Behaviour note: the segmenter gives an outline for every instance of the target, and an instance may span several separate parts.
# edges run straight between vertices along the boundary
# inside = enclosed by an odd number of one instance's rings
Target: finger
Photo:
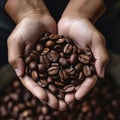
[[[48,96],[48,103],[47,103],[50,107],[54,109],[58,109],[59,105],[57,98],[52,94],[49,92],[47,92]]]
[[[59,109],[58,107],[59,111],[65,111],[67,109],[67,105],[63,100],[59,100]]]
[[[95,60],[95,65],[96,71],[99,77],[103,78],[104,77],[105,69],[106,65],[108,61],[108,53],[106,47],[105,40],[103,36],[101,35],[96,34],[92,36],[95,36],[93,37],[92,48],[91,47]]]
[[[8,60],[9,62],[15,70],[17,75],[19,76],[23,76],[24,72],[24,62],[22,56],[24,48],[24,45],[18,42],[16,37],[14,36],[15,37],[11,36],[13,37],[9,37],[8,42]]]
[[[20,79],[23,85],[35,96],[41,101],[47,101],[48,99],[48,97],[46,91],[42,88],[35,82],[29,77],[27,76],[23,76],[25,77],[20,77]]]
[[[94,76],[87,78],[86,79],[81,85],[79,89],[77,90],[75,94],[75,98],[78,100],[82,99],[92,88],[96,83],[97,81],[97,77],[95,74]]]
[[[75,93],[73,92],[71,93],[69,93],[65,95],[65,102],[68,104],[70,104],[74,102],[75,98]]]

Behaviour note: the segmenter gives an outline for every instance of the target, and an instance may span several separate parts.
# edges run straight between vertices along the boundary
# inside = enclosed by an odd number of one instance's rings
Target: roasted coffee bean
[[[83,67],[83,64],[82,63],[78,63],[75,67],[76,72],[77,71],[81,71]]]
[[[70,63],[74,65],[75,64],[78,62],[78,58],[77,54],[71,54],[70,59]]]
[[[46,73],[39,73],[39,78],[42,79],[46,79],[47,75]]]
[[[38,84],[39,86],[44,88],[45,87],[49,84],[48,83],[46,80],[42,80],[42,79],[38,81]]]
[[[59,73],[60,79],[61,81],[65,82],[65,80],[69,78],[69,74],[68,73],[65,69],[60,69]]]
[[[71,65],[67,70],[68,73],[71,77],[71,75],[75,75],[75,70]]]
[[[57,63],[51,63],[51,66],[55,66],[59,67],[59,64]]]
[[[51,67],[48,69],[48,74],[51,75],[56,75],[58,73],[59,69],[59,67],[55,66]]]
[[[53,83],[59,87],[63,87],[65,84],[59,81],[56,81]]]
[[[48,36],[43,36],[45,37],[40,38],[40,42],[45,42],[49,39]]]
[[[41,64],[46,64],[46,67],[49,67],[50,65],[50,61],[46,55],[40,55],[39,59]]]
[[[78,60],[79,58],[79,61],[85,64],[86,64],[90,63],[90,59],[91,60],[89,56],[84,54],[80,54],[82,55],[79,55]]]
[[[50,76],[47,78],[47,82],[50,83],[54,83],[54,79]]]
[[[47,35],[47,37],[52,34],[49,32],[45,32],[44,34],[45,38]]]
[[[49,48],[53,47],[55,44],[52,40],[50,40],[46,42],[45,46]]]
[[[37,69],[37,63],[35,61],[31,61],[33,62],[30,62],[29,67],[32,71],[33,70]]]
[[[72,45],[70,44],[66,44],[63,50],[65,52],[63,53],[70,54],[72,51]]]
[[[38,59],[38,55],[32,52],[31,51],[30,56],[32,59],[32,60],[37,61]]]
[[[54,40],[56,40],[60,37],[56,34],[51,34],[50,36],[49,34],[49,39]]]
[[[34,81],[35,80],[36,81],[39,77],[38,78],[38,74],[36,70],[33,70],[31,73],[31,75]]]
[[[62,57],[62,58],[59,59],[59,64],[63,66],[64,67],[68,67],[70,63],[69,62],[67,59]]]
[[[42,52],[44,48],[43,47],[41,44],[37,44],[36,47],[36,51],[40,53]]]
[[[59,45],[55,45],[54,48],[54,50],[58,52],[62,52],[64,47],[65,46]]]
[[[60,56],[64,58],[66,57],[66,54],[62,52],[60,52]]]
[[[51,50],[49,48],[44,48],[44,49],[41,54],[41,55],[45,55]]]
[[[38,64],[38,72],[42,73],[46,71],[46,69],[47,69],[45,64]]]
[[[76,87],[72,84],[68,84],[70,85],[65,86],[63,89],[65,93],[73,92],[75,88]]]
[[[91,71],[89,66],[85,65],[84,67],[83,65],[83,72],[85,76],[85,77],[89,77],[91,75]]]
[[[29,64],[32,60],[32,57],[31,56],[27,56],[25,60],[25,64]]]
[[[51,84],[49,84],[48,88],[51,93],[54,94],[58,94],[58,90],[55,85]]]
[[[56,42],[57,44],[61,44],[65,43],[65,38],[59,38]]]
[[[78,52],[78,47],[74,45],[73,46],[73,54],[77,54]]]
[[[51,60],[52,62],[56,62],[59,58],[59,55],[56,51],[52,50],[47,54],[47,55],[50,61]]]
[[[80,81],[84,80],[85,77],[82,71],[81,73],[80,71],[78,79]]]
[[[60,89],[57,95],[58,98],[63,100],[65,96],[64,92]]]

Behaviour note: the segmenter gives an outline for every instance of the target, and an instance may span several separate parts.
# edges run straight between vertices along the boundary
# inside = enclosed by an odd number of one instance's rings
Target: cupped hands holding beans
[[[104,8],[103,6],[103,2],[97,2],[97,3],[93,0],[88,4],[85,3],[89,0],[78,0],[77,2],[74,0],[70,0],[58,24],[58,31],[57,28],[57,24],[51,16],[46,6],[42,0],[24,0],[20,1],[18,0],[15,2],[12,0],[8,0],[5,6],[5,9],[7,12],[16,23],[16,27],[11,34],[8,39],[8,55],[10,64],[12,65],[24,86],[39,99],[44,102],[45,102],[51,107],[55,109],[64,110],[67,108],[67,104],[71,104],[75,99],[79,100],[83,98],[90,90],[94,86],[96,82],[98,77],[104,78],[105,66],[108,60],[108,56],[107,52],[104,38],[102,34],[96,29],[91,21],[95,21],[102,13]],[[86,7],[91,10],[82,9],[82,7],[86,8]],[[57,33],[57,31],[59,35],[49,33]],[[92,6],[96,6],[94,10]],[[96,10],[99,10],[96,15]]]

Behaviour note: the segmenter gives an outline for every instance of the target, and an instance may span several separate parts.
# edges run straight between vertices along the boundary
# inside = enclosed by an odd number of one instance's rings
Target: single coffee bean
[[[75,75],[75,70],[71,65],[67,70],[68,73],[71,77],[71,75]]]
[[[49,34],[49,39],[54,40],[56,40],[60,37],[56,34],[51,34],[50,36]]]
[[[65,52],[63,53],[70,54],[72,51],[72,45],[70,44],[66,44],[63,51]]]
[[[68,67],[70,63],[69,62],[67,59],[62,57],[62,58],[59,59],[59,64],[63,66],[64,67]]]
[[[68,84],[70,85],[66,85],[63,89],[65,93],[73,92],[75,88],[76,87],[72,84]]]
[[[78,47],[74,45],[73,46],[73,54],[77,54],[78,52]]]
[[[49,67],[50,65],[50,61],[46,55],[40,55],[39,58],[41,64],[46,64],[46,67]]]
[[[54,50],[58,52],[62,52],[64,47],[65,46],[59,45],[55,45],[54,48]]]
[[[25,64],[29,64],[32,60],[32,57],[31,56],[27,56],[25,60]]]
[[[41,44],[37,44],[36,47],[36,51],[40,53],[42,52],[44,48],[43,47]]]
[[[51,63],[51,66],[55,66],[59,67],[59,64],[57,63]]]
[[[45,72],[46,70],[47,69],[45,64],[38,64],[38,71],[41,73]]]
[[[46,79],[47,75],[46,73],[39,73],[39,78],[42,79]]]
[[[50,83],[54,83],[54,79],[50,76],[47,78],[47,82]]]
[[[45,80],[42,79],[38,81],[38,84],[39,86],[44,88],[45,87],[48,85],[48,82]]]
[[[71,54],[70,59],[70,63],[74,65],[75,64],[78,62],[78,58],[77,54]]]
[[[41,54],[41,55],[45,55],[51,50],[49,48],[44,48],[44,49]]]
[[[82,54],[81,55],[80,54],[78,58],[79,60],[79,61],[85,64],[89,64],[91,59],[90,58],[88,55]]]
[[[33,70],[31,73],[31,75],[34,81],[35,80],[36,81],[39,77],[38,78],[38,74],[36,70]]]
[[[48,36],[43,36],[45,37],[40,38],[40,42],[45,42],[49,39]]]
[[[32,52],[31,51],[30,55],[32,59],[32,60],[37,61],[38,59],[38,55]]]
[[[56,42],[57,44],[61,44],[65,43],[65,38],[59,38]]]
[[[56,81],[53,83],[59,87],[63,87],[65,84],[59,81]]]
[[[66,80],[70,77],[69,76],[68,72],[64,69],[60,69],[59,73],[60,79],[62,82],[66,82],[64,81]]]
[[[59,58],[59,56],[58,52],[57,52],[53,50],[51,50],[47,55],[50,61],[51,60],[52,62],[56,62]]]
[[[37,63],[35,61],[31,61],[33,62],[30,62],[29,67],[32,71],[33,70],[37,69]]]
[[[85,77],[89,77],[91,75],[91,71],[89,66],[85,65],[83,67],[83,72],[85,76]]]
[[[66,57],[66,54],[62,52],[60,52],[60,56],[64,58]]]
[[[88,66],[90,67],[91,72],[95,74],[96,70],[95,72],[95,66],[93,65]]]
[[[75,67],[76,72],[77,71],[81,71],[83,67],[83,64],[82,63],[78,63]]]
[[[59,91],[57,95],[58,98],[63,100],[65,96],[64,92],[60,89],[57,91]]]
[[[47,37],[52,34],[50,32],[46,32],[45,34],[44,32],[44,37],[48,36]]]
[[[49,48],[53,47],[55,44],[52,40],[50,40],[46,42],[45,46]]]
[[[58,94],[58,90],[55,85],[51,84],[49,84],[48,88],[51,93],[54,94]]]
[[[82,71],[81,73],[80,71],[78,79],[80,81],[84,80],[85,77]]]
[[[59,69],[59,67],[55,66],[51,67],[48,69],[48,74],[51,75],[56,75],[58,73]]]

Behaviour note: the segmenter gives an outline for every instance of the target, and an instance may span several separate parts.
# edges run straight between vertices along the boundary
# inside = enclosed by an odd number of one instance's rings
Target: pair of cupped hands
[[[77,100],[81,100],[91,89],[95,84],[97,81],[98,77],[102,78],[104,77],[105,67],[108,60],[108,56],[105,43],[105,40],[102,34],[96,29],[94,25],[90,20],[85,17],[79,16],[75,16],[63,15],[57,24],[50,14],[40,14],[32,12],[28,12],[25,16],[21,17],[17,22],[16,26],[10,35],[8,39],[8,54],[9,62],[12,66],[16,72],[22,83],[33,95],[37,97],[40,101],[45,102],[52,108],[54,109],[58,109],[62,111],[66,109],[67,108],[67,104],[72,104],[77,98]],[[25,75],[25,66],[23,58],[23,56],[27,55],[34,46],[36,43],[38,37],[45,32],[47,32],[56,33],[60,35],[64,35],[67,39],[72,39],[75,44],[80,48],[86,51],[92,51],[93,55],[95,59],[95,66],[97,75],[94,75],[88,78],[80,85],[78,90],[74,93],[68,93],[65,97],[65,101],[59,100],[52,94],[49,92],[44,90],[44,89],[37,85],[37,83],[32,80],[29,76]]]

